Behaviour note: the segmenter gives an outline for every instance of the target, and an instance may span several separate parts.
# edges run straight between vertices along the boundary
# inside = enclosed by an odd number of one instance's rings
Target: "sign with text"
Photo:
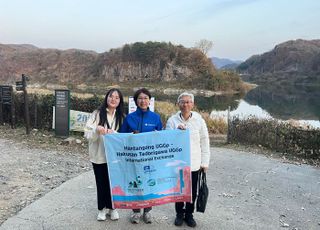
[[[13,99],[12,90],[12,86],[0,86],[1,90],[0,91],[1,92],[0,97],[0,102],[3,104],[11,105],[12,103],[12,97]]]
[[[188,130],[166,130],[160,131],[135,134],[129,133],[120,133],[104,135],[104,141],[109,173],[112,198],[114,208],[129,209],[136,209],[160,205],[172,202],[191,202],[191,182],[190,159],[190,139]]]
[[[89,119],[91,113],[79,111],[74,110],[70,110],[69,129],[71,131],[84,132],[84,128],[88,119]],[[55,129],[55,107],[53,107],[53,114],[52,129]]]
[[[90,116],[90,113],[78,111],[72,110],[70,110],[70,130],[74,131],[83,132],[84,132],[84,128]]]
[[[4,85],[0,85],[0,124],[2,124],[6,119],[6,121],[10,121],[12,129],[13,128],[15,128],[15,111],[14,100],[13,87],[11,86]],[[10,117],[8,116],[10,113]]]
[[[19,91],[23,91],[25,87],[24,88],[23,81],[17,81],[16,84],[16,90]]]
[[[70,95],[70,91],[68,90],[55,90],[55,132],[56,136],[64,137],[68,137],[69,135],[69,121]]]

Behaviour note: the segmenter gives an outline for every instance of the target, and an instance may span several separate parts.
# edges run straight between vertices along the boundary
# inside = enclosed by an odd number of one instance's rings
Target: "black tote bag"
[[[200,170],[198,182],[198,194],[196,204],[196,211],[204,213],[206,208],[209,192],[207,185],[206,178],[206,173],[202,170]]]

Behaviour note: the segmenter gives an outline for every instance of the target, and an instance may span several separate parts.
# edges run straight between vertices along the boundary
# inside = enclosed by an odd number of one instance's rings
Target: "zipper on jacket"
[[[138,129],[140,133],[142,133],[142,129],[143,121],[144,114],[142,111],[142,114],[140,122]]]

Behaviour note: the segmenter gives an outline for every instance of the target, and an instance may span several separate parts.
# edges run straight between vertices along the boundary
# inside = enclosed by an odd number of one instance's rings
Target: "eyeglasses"
[[[112,96],[108,96],[109,99],[114,100],[119,100],[121,98],[117,96],[116,97]]]
[[[181,100],[180,102],[179,100],[179,104],[190,104],[194,102],[190,101],[185,101]]]

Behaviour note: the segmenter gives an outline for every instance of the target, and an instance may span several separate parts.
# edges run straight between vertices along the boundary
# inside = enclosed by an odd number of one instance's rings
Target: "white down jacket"
[[[99,123],[99,116],[98,111],[94,111],[90,116],[88,120],[84,129],[84,135],[86,139],[87,137],[89,144],[89,158],[91,162],[97,164],[101,164],[106,163],[106,158],[104,144],[103,140],[103,136],[98,134],[97,129],[97,127]],[[114,113],[111,117],[107,112],[108,120],[109,121],[111,121],[111,127],[114,131],[116,129],[114,119],[115,121],[115,115]],[[105,124],[105,128],[107,127]]]
[[[166,127],[167,130],[177,129],[178,125],[183,123],[190,132],[190,143],[191,167],[191,171],[196,171],[200,169],[200,166],[207,167],[209,166],[210,156],[210,147],[208,131],[206,124],[204,120],[199,113],[193,111],[191,116],[188,120],[184,120],[180,115],[181,113],[180,111],[170,117],[167,122]]]

